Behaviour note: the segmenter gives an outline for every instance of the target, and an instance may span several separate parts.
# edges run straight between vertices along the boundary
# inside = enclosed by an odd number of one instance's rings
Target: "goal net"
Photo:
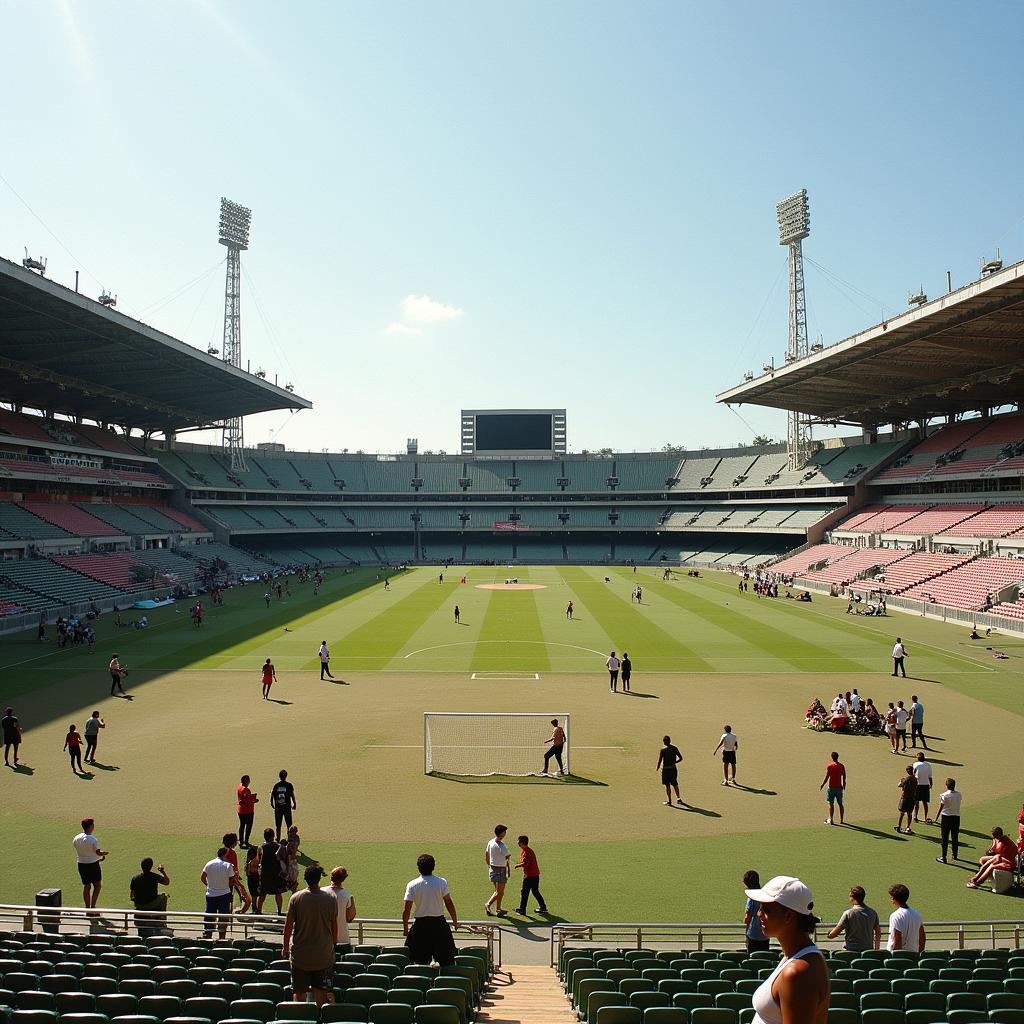
[[[566,740],[561,756],[566,775],[570,770],[570,716],[566,713],[429,713],[424,713],[424,773],[475,776],[503,775],[510,776],[542,775],[544,767],[544,756],[550,745],[547,741],[553,734],[553,718],[564,729]],[[553,757],[548,769],[553,776],[559,769]]]

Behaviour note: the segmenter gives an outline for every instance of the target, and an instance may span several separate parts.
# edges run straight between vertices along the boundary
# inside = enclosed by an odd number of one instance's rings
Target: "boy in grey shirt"
[[[844,912],[836,926],[828,934],[828,938],[833,939],[845,931],[844,950],[859,951],[880,948],[880,939],[881,935],[879,918],[876,912],[864,904],[865,890],[859,884],[850,888],[849,897],[852,906]]]

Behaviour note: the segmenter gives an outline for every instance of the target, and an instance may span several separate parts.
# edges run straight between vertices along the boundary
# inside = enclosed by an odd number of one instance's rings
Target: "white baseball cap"
[[[797,878],[789,876],[775,876],[758,889],[744,889],[746,896],[759,903],[777,903],[799,914],[811,915],[813,906],[813,895],[810,889]]]

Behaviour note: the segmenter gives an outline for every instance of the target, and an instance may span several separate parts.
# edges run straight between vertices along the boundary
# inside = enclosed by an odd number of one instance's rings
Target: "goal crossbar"
[[[480,776],[520,776],[543,775],[544,755],[550,745],[548,741],[553,734],[552,719],[565,731],[565,742],[562,752],[562,765],[566,776],[570,771],[570,716],[567,712],[527,713],[458,713],[424,712],[424,774]],[[559,770],[553,758],[549,767],[552,774]]]

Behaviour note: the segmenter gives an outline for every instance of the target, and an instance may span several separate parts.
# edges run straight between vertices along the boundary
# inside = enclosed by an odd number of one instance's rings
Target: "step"
[[[483,1024],[576,1024],[576,1018],[553,969],[547,966],[516,966],[510,968],[513,980],[509,981],[504,975],[498,975],[484,998],[477,1020]]]

